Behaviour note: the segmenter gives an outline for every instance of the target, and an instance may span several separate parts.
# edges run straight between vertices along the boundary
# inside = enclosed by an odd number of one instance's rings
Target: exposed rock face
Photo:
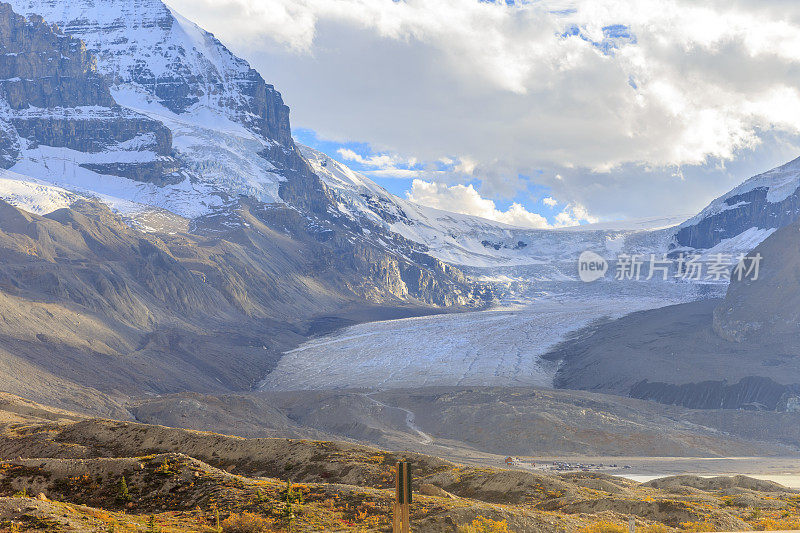
[[[7,169],[14,165],[19,158],[20,148],[20,140],[16,131],[11,123],[0,120],[0,168]]]
[[[137,144],[138,151],[150,151],[161,156],[168,156],[171,151],[171,135],[169,130],[158,123],[138,114],[116,107],[103,109],[65,108],[23,111],[14,114],[11,121],[19,135],[33,143],[55,147],[63,147],[82,152],[96,153],[120,147],[122,143]]]
[[[167,109],[179,114],[188,112],[198,103],[223,110],[229,117],[262,135],[284,145],[292,144],[289,120],[289,109],[283,102],[280,93],[244,61],[231,54],[214,36],[201,30],[173,12],[161,0],[105,0],[100,7],[94,0],[71,0],[67,10],[58,0],[13,0],[13,4],[20,13],[37,13],[50,22],[56,23],[67,33],[83,40],[91,52],[98,57],[101,70],[113,85],[132,83],[146,88],[154,94]],[[213,64],[204,53],[211,48],[220,55]]]
[[[246,201],[240,213],[246,213],[242,219],[243,223],[252,224],[251,217],[275,230],[289,235],[297,241],[307,243],[315,247],[314,276],[323,276],[335,270],[339,284],[366,300],[377,303],[398,299],[444,307],[481,307],[491,302],[493,295],[491,291],[471,281],[460,270],[414,250],[410,243],[375,226],[370,231],[393,243],[393,247],[405,250],[404,254],[391,252],[360,234],[363,228],[353,227],[351,220],[341,217],[309,219],[292,210]],[[323,206],[328,193],[321,183],[316,187],[290,188],[288,194],[308,195],[293,201]],[[194,221],[192,229],[195,233],[217,232],[219,223],[214,216]],[[222,224],[230,225],[230,217],[223,217]],[[312,180],[316,175],[306,173],[306,179]],[[297,184],[300,180],[289,180],[288,184]]]
[[[773,342],[778,338],[794,344],[800,336],[800,220],[775,232],[748,255],[749,261],[760,255],[758,279],[748,277],[732,279],[725,298],[714,311],[713,327],[715,332],[725,339],[736,342]]]
[[[681,228],[676,235],[677,242],[682,246],[700,249],[711,248],[726,239],[735,237],[751,228],[764,229],[780,228],[794,221],[800,213],[800,188],[781,202],[773,203],[767,201],[768,188],[759,187],[740,195],[735,195],[725,199],[724,203],[731,208],[703,220],[697,224]]]
[[[123,163],[119,162],[109,163],[85,163],[80,166],[99,174],[124,177],[136,181],[152,183],[158,186],[181,183],[186,177],[178,161],[171,157],[164,156],[152,161],[141,163]]]
[[[0,4],[0,78],[0,91],[11,109],[20,110],[30,106],[43,108],[92,106],[111,107],[114,102],[106,85],[96,71],[94,61],[81,41],[68,37],[49,25],[39,16],[31,16],[28,20],[14,13],[9,4]]]
[[[760,237],[756,235],[744,240],[744,245],[755,238],[755,242],[744,250],[748,251],[769,234],[764,231],[771,231],[785,226],[795,221],[800,214],[800,157],[786,164],[759,175],[755,176],[713,202],[702,212],[679,227],[675,239],[678,246],[701,250],[712,248],[727,239],[734,239],[749,231],[754,232],[761,230]]]
[[[677,405],[694,409],[741,409],[752,410],[785,411],[790,397],[796,395],[800,387],[796,385],[782,385],[768,378],[749,377],[741,379],[738,383],[729,384],[724,381],[710,381],[678,385],[644,381],[632,386],[630,393],[631,397],[640,399],[651,400],[670,405]]]
[[[172,146],[171,132],[161,124],[142,115],[117,106],[104,79],[97,71],[94,58],[81,41],[61,33],[57,27],[47,24],[39,15],[31,15],[28,19],[13,12],[10,4],[0,4],[0,97],[6,110],[2,119],[3,152],[0,159],[4,168],[11,167],[19,156],[19,143],[22,138],[28,146],[43,145],[89,153],[108,151],[133,152],[151,155],[117,163],[113,157],[96,168],[109,174],[120,175],[139,181],[158,183],[184,180],[176,160],[171,158]],[[118,159],[127,160],[131,157],[122,155]]]

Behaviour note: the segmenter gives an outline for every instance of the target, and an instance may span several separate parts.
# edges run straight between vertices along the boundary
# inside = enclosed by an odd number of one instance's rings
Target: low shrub
[[[708,522],[686,522],[681,524],[684,531],[695,532],[714,532],[716,529],[714,525]]]
[[[589,526],[584,529],[584,533],[628,533],[628,527],[619,524],[614,522],[608,521],[600,521]]]
[[[513,533],[509,528],[506,521],[496,521],[479,515],[471,524],[459,527],[458,532],[461,533]]]
[[[256,514],[247,512],[238,513],[232,514],[221,523],[221,528],[223,533],[258,533],[278,531],[273,521],[262,517]]]

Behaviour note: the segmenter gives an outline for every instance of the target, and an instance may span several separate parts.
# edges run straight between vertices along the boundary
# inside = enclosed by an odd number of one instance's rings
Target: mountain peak
[[[65,33],[81,39],[97,58],[98,68],[112,86],[151,96],[161,106],[178,115],[196,113],[203,107],[219,113],[264,138],[285,145],[292,145],[288,108],[283,102],[281,95],[244,61],[234,55],[212,35],[173,11],[160,0],[74,0],[67,2],[52,0],[10,0],[14,10],[24,14],[34,13],[43,16],[46,21],[57,24]]]
[[[738,186],[713,201],[697,215],[680,226],[676,236],[677,244],[682,247],[708,250],[725,243],[736,245],[737,239],[739,248],[751,249],[778,228],[791,224],[800,212],[800,157],[785,164],[747,179]]]

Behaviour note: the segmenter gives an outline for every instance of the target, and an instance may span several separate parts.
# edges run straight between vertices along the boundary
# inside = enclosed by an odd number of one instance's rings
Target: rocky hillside
[[[760,269],[758,279],[747,278],[740,280],[735,277],[730,284],[725,298],[715,310],[713,323],[715,332],[724,338],[737,342],[762,342],[769,340],[782,339],[794,345],[800,331],[800,222],[795,222],[778,230],[747,255],[751,262],[757,255],[762,258],[759,264]]]
[[[594,325],[576,338],[565,342],[546,357],[562,362],[555,381],[557,387],[607,392],[701,409],[741,409],[795,411],[800,392],[800,369],[796,363],[797,341],[783,337],[746,339],[739,342],[727,339],[715,333],[714,314],[721,300],[708,300],[635,313],[607,323]]]
[[[412,527],[415,531],[455,533],[471,526],[476,530],[548,533],[562,532],[623,531],[631,516],[643,531],[773,530],[798,526],[797,492],[771,482],[741,476],[709,478],[693,476],[668,477],[644,484],[596,472],[551,473],[464,466],[421,454],[397,454],[378,449],[328,441],[273,439],[247,439],[147,425],[92,419],[5,395],[0,400],[0,526],[19,529],[96,532],[164,529],[175,532],[217,531],[217,518],[224,533],[243,531],[385,531],[390,527],[391,503],[394,493],[392,469],[397,459],[411,462],[415,492],[411,507]]]
[[[117,399],[138,392],[247,390],[268,372],[281,352],[316,331],[316,322],[346,321],[368,309],[396,307],[410,313],[484,306],[492,297],[459,271],[423,253],[411,243],[378,227],[360,226],[337,213],[332,195],[299,153],[291,139],[288,110],[277,91],[208,34],[173,13],[158,0],[130,2],[14,2],[27,16],[15,13],[10,4],[0,4],[0,143],[6,172],[0,178],[0,196],[28,211],[0,201],[0,304],[5,319],[0,327],[1,375],[8,376],[5,388],[70,407],[87,406],[96,412],[119,413]]]
[[[162,234],[144,233],[130,226],[100,203],[81,200],[41,217],[0,202],[0,306],[5,319],[0,327],[1,372],[6,378],[4,388],[77,409],[90,394],[113,396],[146,392],[248,390],[269,371],[282,351],[302,341],[320,316],[348,318],[350,311],[380,304],[403,308],[415,301],[406,287],[439,295],[445,301],[458,305],[452,287],[438,285],[434,277],[435,263],[425,270],[394,261],[367,248],[350,248],[350,258],[344,257],[336,236],[323,243],[307,231],[304,219],[292,211],[269,209],[260,204],[241,204],[236,210],[242,226],[231,230],[212,219],[194,221],[194,233]],[[84,407],[103,412],[103,403],[88,402]],[[269,227],[276,217],[283,221],[279,231]],[[451,276],[443,266],[438,275]],[[388,293],[387,286],[393,287],[397,294]]]
[[[696,302],[633,314],[618,320],[587,329],[582,336],[564,343],[547,357],[563,361],[556,382],[560,387],[601,390],[695,408],[708,409],[740,409],[797,411],[800,397],[800,367],[796,361],[800,349],[800,300],[800,252],[800,222],[796,221],[775,231],[752,251],[743,262],[746,268],[758,266],[758,275],[733,276],[724,299]]]
[[[512,455],[535,457],[574,455],[586,457],[620,456],[695,457],[786,456],[800,450],[800,432],[791,413],[746,411],[696,410],[661,405],[652,402],[590,392],[518,387],[430,387],[377,392],[366,395],[357,391],[302,391],[216,396],[188,394],[141,398],[129,408],[139,422],[229,433],[246,437],[286,436],[347,439],[391,449],[415,451],[466,461],[492,454],[497,457]],[[410,412],[414,417],[410,426],[407,420]]]

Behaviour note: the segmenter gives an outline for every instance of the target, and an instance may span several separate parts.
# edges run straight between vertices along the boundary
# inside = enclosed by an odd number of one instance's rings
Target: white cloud
[[[427,176],[428,177],[437,173],[426,170],[419,170],[391,167],[387,167],[376,170],[364,171],[363,174],[373,178],[386,178],[409,179],[413,179]]]
[[[549,207],[554,207],[559,203],[554,198],[550,197],[546,197],[542,199],[542,203],[548,206]]]
[[[557,227],[575,226],[582,222],[593,223],[599,222],[599,219],[590,215],[585,207],[577,203],[571,203],[564,210],[555,217]]]
[[[530,212],[518,203],[512,203],[508,210],[504,211],[497,209],[495,202],[489,199],[483,198],[477,190],[471,185],[455,185],[451,186],[435,182],[431,182],[415,179],[412,184],[411,190],[406,193],[408,199],[419,204],[439,209],[477,216],[517,226],[542,229],[546,228],[576,225],[583,221],[590,222],[597,222],[595,218],[590,216],[581,205],[570,205],[561,213],[556,216],[556,223],[552,226],[543,215]]]
[[[411,179],[424,176],[443,175],[444,171],[428,168],[423,169],[411,168],[417,165],[417,158],[413,158],[404,159],[396,154],[381,154],[364,156],[351,149],[345,148],[339,148],[336,151],[344,161],[351,161],[367,167],[372,167],[372,170],[363,170],[362,173],[370,177],[383,178]],[[451,166],[454,163],[450,161]]]
[[[342,158],[349,161],[354,161],[365,166],[385,168],[389,167],[393,167],[401,161],[399,157],[391,155],[377,155],[366,157],[364,157],[350,149],[341,148],[336,151]]]
[[[593,213],[639,215],[696,209],[747,175],[731,175],[731,167],[718,164],[751,155],[741,166],[742,173],[763,170],[787,157],[800,130],[800,4],[783,0],[711,0],[700,3],[693,0],[550,0],[512,5],[463,0],[168,0],[172,5],[214,32],[255,65],[268,81],[275,83],[292,107],[294,124],[315,129],[325,139],[366,141],[383,152],[417,156],[423,161],[454,160],[457,172],[481,179],[483,194],[512,196],[533,180],[552,189],[556,197],[588,206]],[[656,202],[620,204],[625,197],[660,200]],[[632,37],[617,29],[613,25],[625,25]]]

